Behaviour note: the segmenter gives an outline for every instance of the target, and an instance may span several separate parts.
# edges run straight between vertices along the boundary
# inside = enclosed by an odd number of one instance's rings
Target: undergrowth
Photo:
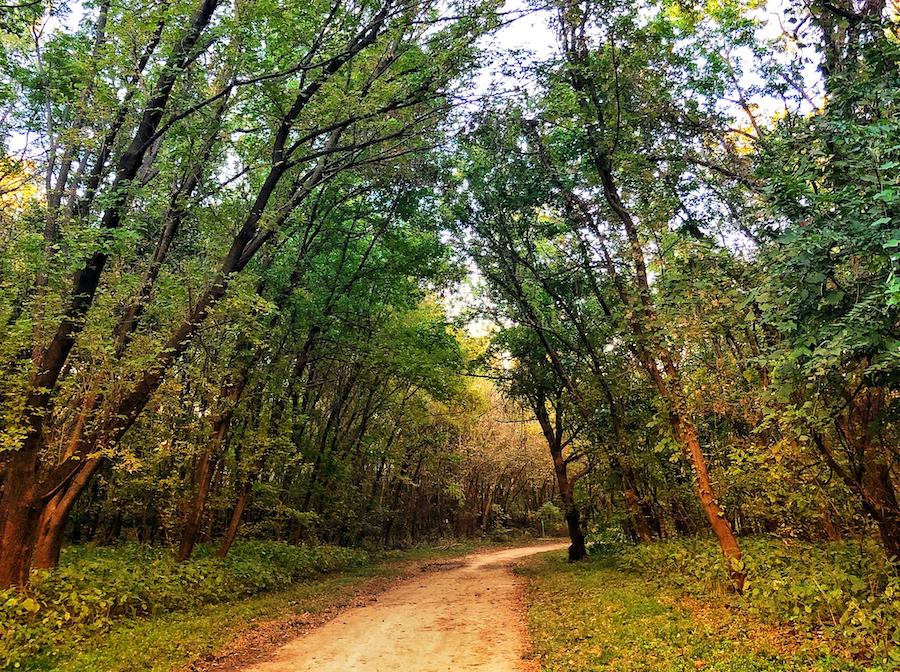
[[[784,626],[759,621],[720,595],[708,594],[699,600],[672,585],[655,581],[648,575],[624,566],[609,556],[594,556],[583,562],[569,563],[557,556],[528,563],[521,571],[529,578],[529,622],[535,653],[543,672],[695,672],[857,672],[889,669],[887,667],[867,667],[821,639]]]
[[[293,583],[322,574],[350,569],[368,563],[369,557],[365,551],[329,546],[296,546],[279,542],[246,541],[237,543],[225,559],[216,558],[206,549],[198,549],[197,557],[188,562],[177,563],[169,550],[132,544],[111,548],[73,547],[64,553],[60,566],[54,570],[34,572],[31,585],[27,591],[11,589],[0,592],[0,667],[16,669],[28,657],[76,639],[93,636],[108,629],[119,619],[167,614],[285,589]]]
[[[707,539],[691,539],[631,546],[620,545],[603,551],[613,556],[618,566],[634,569],[663,585],[675,586],[698,598],[711,593],[727,596],[731,604],[766,622],[786,624],[811,632],[821,631],[843,642],[852,655],[900,669],[900,573],[876,544],[853,542],[810,543],[770,538],[746,538],[741,540],[747,579],[743,596],[730,595],[724,561],[715,541]]]

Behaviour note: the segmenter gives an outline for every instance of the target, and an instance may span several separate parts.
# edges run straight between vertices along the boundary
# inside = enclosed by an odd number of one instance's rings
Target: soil
[[[529,651],[522,581],[511,570],[518,560],[535,553],[563,550],[567,544],[554,543],[473,554],[454,567],[436,567],[368,599],[366,603],[341,612],[334,618],[274,649],[263,662],[240,667],[245,672],[395,672],[441,672],[475,670],[482,672],[521,672],[535,669],[533,661],[526,660]]]

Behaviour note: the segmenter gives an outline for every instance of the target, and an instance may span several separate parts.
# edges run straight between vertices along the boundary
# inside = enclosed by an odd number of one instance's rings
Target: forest
[[[161,613],[205,620],[218,603],[258,620],[285,593],[379,572],[464,552],[566,536],[554,559],[521,561],[534,670],[885,670],[900,669],[900,7],[895,0],[308,0],[0,0],[0,226],[0,668],[46,670],[179,670],[201,649],[179,650],[171,667],[76,662],[75,653],[110,647],[121,627],[164,628]],[[670,659],[628,658],[649,622],[634,601],[650,600],[673,621]],[[621,598],[635,632],[595,620]]]

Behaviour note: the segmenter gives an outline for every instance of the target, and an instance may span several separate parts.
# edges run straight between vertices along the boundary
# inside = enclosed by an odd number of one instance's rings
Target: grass
[[[536,654],[544,672],[674,672],[704,670],[724,672],[775,672],[786,671],[851,672],[884,670],[888,667],[866,667],[849,659],[822,637],[785,626],[758,622],[745,611],[730,604],[728,597],[694,598],[675,588],[665,588],[637,571],[618,567],[612,559],[601,557],[572,565],[556,558],[535,558],[519,571],[529,579],[529,624]]]

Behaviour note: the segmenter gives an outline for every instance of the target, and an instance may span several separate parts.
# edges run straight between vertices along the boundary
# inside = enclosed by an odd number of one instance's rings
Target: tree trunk
[[[243,487],[236,503],[223,539],[216,553],[217,557],[222,558],[226,557],[236,538],[241,519],[252,490],[252,481],[248,479]]]
[[[213,463],[212,446],[208,446],[199,457],[195,467],[194,492],[187,510],[182,528],[182,534],[177,556],[178,562],[184,562],[190,558],[199,533],[201,521],[213,474]]]
[[[5,514],[0,545],[2,549],[0,556],[0,587],[16,586],[27,586],[33,553],[33,541],[36,536],[40,511],[36,502],[26,499],[17,501]],[[10,494],[14,488],[9,488]]]
[[[70,511],[79,498],[102,463],[102,458],[96,457],[85,461],[65,487],[51,497],[44,507],[38,526],[34,548],[32,567],[40,569],[48,569],[58,565],[66,524]]]
[[[885,464],[872,460],[867,466],[862,485],[867,510],[875,521],[879,531],[887,556],[896,560],[900,560],[900,511],[898,511],[898,502],[889,467]]]
[[[889,517],[877,522],[880,535],[885,548],[886,555],[896,562],[900,557],[900,522],[894,517]]]
[[[648,543],[652,541],[653,536],[652,531],[644,516],[636,491],[633,487],[626,487],[624,495],[625,503],[630,515],[636,536],[642,543]]]
[[[837,460],[825,437],[820,432],[812,431],[814,444],[829,466],[859,498],[863,509],[877,525],[887,556],[900,560],[900,509],[889,466],[876,454],[872,446],[855,447],[857,452],[868,457],[863,464],[862,473],[848,471]],[[848,425],[844,431],[845,436],[852,434]]]
[[[709,476],[705,458],[700,447],[696,429],[692,422],[673,412],[671,419],[675,435],[688,451],[697,477],[698,494],[702,507],[719,542],[723,554],[728,564],[729,575],[736,590],[742,592],[745,579],[745,575],[741,551],[730,524],[716,498]]]
[[[542,391],[532,402],[533,410],[549,446],[555,474],[564,508],[564,512],[571,543],[568,550],[569,561],[578,561],[586,557],[585,539],[580,526],[580,513],[574,500],[574,480],[569,479],[566,460],[563,455],[564,447],[563,439],[564,431],[562,405],[562,395],[561,391],[556,394],[555,415],[552,421],[546,405],[546,398]]]
[[[561,452],[554,452],[553,457],[556,475],[564,507],[564,512],[571,543],[568,549],[568,557],[570,562],[578,561],[584,559],[587,555],[585,543],[585,538],[580,525],[580,513],[574,498],[574,484],[569,481],[565,462],[562,457]]]
[[[37,495],[37,447],[29,444],[36,443],[36,437],[32,436],[26,442],[26,446],[12,454],[6,466],[3,494],[0,498],[0,588],[15,586],[27,586],[38,522],[41,514],[41,502]]]
[[[258,349],[237,376],[237,380],[225,382],[219,397],[226,400],[228,405],[219,415],[213,424],[211,436],[197,462],[194,474],[194,492],[185,517],[177,558],[180,563],[190,558],[200,530],[202,517],[208,497],[214,472],[215,462],[226,441],[235,411],[249,377],[250,369],[260,353]]]
[[[40,521],[32,561],[32,567],[36,569],[48,569],[58,566],[63,540],[66,518],[57,513],[58,504],[53,503],[45,509]]]
[[[580,523],[580,513],[570,494],[566,508],[565,517],[571,542],[572,542],[568,549],[568,558],[570,562],[580,561],[586,557],[587,553],[585,543],[585,538],[581,530]]]

